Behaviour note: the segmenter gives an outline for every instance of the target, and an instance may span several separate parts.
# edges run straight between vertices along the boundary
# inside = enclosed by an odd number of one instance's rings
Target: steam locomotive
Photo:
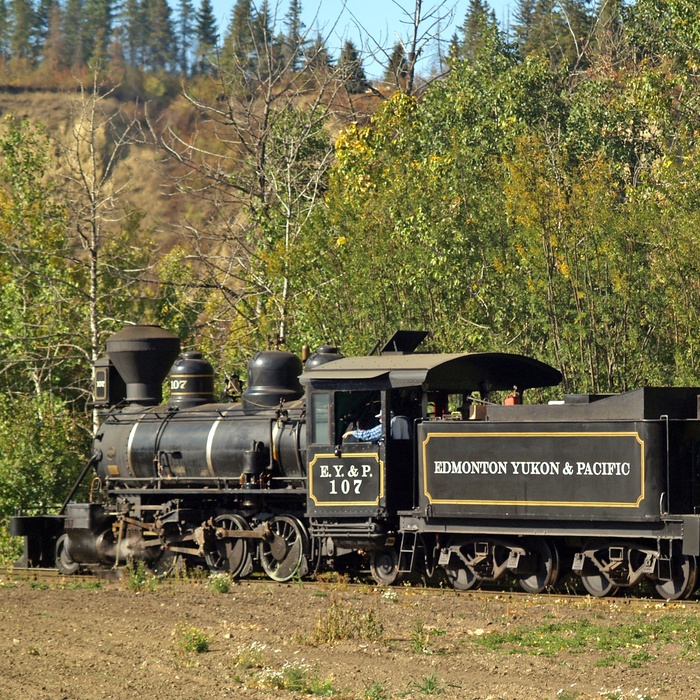
[[[180,353],[179,338],[155,326],[130,326],[112,336],[95,370],[95,402],[103,416],[84,475],[94,472],[88,503],[73,502],[77,483],[58,515],[19,515],[11,520],[10,533],[24,538],[23,566],[55,566],[66,575],[85,568],[116,567],[134,559],[162,574],[183,561],[241,578],[260,568],[271,580],[284,581],[327,568],[367,566],[377,583],[390,584],[406,573],[443,573],[455,589],[466,590],[510,576],[528,593],[553,587],[564,573],[576,574],[589,594],[602,597],[646,581],[666,600],[688,597],[696,590],[700,537],[700,388],[645,388],[618,395],[569,395],[548,404],[523,404],[523,391],[560,384],[562,374],[546,364],[521,355],[498,353],[423,354],[416,351],[426,333],[400,330],[377,355],[344,358],[334,347],[323,347],[303,362],[289,352],[269,351],[255,354],[248,367],[248,388],[231,402],[215,402],[213,368],[199,353]],[[169,372],[170,400],[162,405],[162,383]],[[490,401],[495,391],[510,392],[503,404]]]

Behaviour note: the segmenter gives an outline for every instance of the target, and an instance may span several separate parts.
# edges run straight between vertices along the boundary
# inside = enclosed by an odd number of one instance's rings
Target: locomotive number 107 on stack
[[[377,356],[344,357],[333,347],[322,347],[304,362],[289,352],[259,352],[248,364],[248,389],[224,402],[215,400],[213,367],[198,353],[180,353],[179,338],[155,326],[130,326],[111,337],[95,369],[95,403],[103,416],[84,475],[93,472],[89,503],[74,502],[77,484],[57,515],[19,515],[11,520],[11,533],[24,538],[24,566],[55,566],[65,574],[141,561],[160,574],[180,562],[244,577],[258,569],[277,582],[327,569],[368,569],[377,582],[390,585],[404,574],[443,574],[455,589],[466,590],[510,576],[527,592],[542,592],[573,572],[591,595],[605,596],[646,581],[663,599],[685,598],[696,590],[700,549],[700,388],[644,388],[617,395],[571,394],[548,404],[523,404],[523,391],[560,384],[560,372],[532,358],[504,353],[427,354],[416,351],[426,333],[399,331]],[[503,404],[491,402],[492,392],[514,389]],[[169,402],[162,403],[162,383],[170,375]]]

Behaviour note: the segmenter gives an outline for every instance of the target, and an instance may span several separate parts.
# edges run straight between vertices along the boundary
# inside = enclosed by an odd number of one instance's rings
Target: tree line
[[[129,322],[159,323],[181,336],[185,347],[201,348],[217,368],[240,367],[255,349],[338,343],[346,354],[364,353],[399,327],[431,330],[430,348],[437,351],[514,351],[534,356],[563,370],[565,391],[618,392],[642,385],[699,384],[700,340],[694,326],[700,302],[699,216],[700,18],[689,0],[639,0],[635,3],[519,1],[512,25],[501,28],[484,2],[472,0],[438,67],[408,80],[417,54],[426,47],[415,32],[385,52],[395,89],[348,88],[348,76],[300,31],[291,2],[284,26],[254,25],[241,0],[235,5],[247,30],[207,60],[207,71],[182,84],[178,113],[173,106],[157,115],[105,110],[108,93],[97,79],[73,96],[72,129],[58,137],[25,120],[7,118],[0,133],[0,354],[0,514],[5,518],[17,507],[59,502],[86,457],[93,420],[89,409],[91,365],[108,335]],[[163,250],[123,194],[138,183],[136,176],[119,179],[117,167],[137,140],[146,143],[175,165],[170,193],[185,202],[172,245]],[[405,10],[433,41],[433,14],[418,1]]]
[[[294,71],[309,63],[332,65],[334,61],[319,30],[312,35],[303,25],[301,0],[291,0],[283,15],[281,3],[264,0],[256,4],[251,0],[235,0],[225,32],[221,36],[211,0],[179,0],[174,10],[167,0],[28,0],[0,0],[0,61],[6,75],[23,85],[33,81],[51,87],[87,70],[100,69],[115,82],[125,82],[136,89],[135,78],[144,74],[160,75],[169,90],[176,93],[176,84],[166,79],[175,77],[186,78],[215,72],[218,65],[245,57],[249,65],[269,59]],[[347,40],[337,60],[346,75],[351,90],[361,92],[368,87],[361,57],[354,43]]]

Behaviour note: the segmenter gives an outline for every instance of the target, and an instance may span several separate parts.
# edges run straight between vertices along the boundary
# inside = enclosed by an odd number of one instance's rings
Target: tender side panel
[[[661,491],[665,482],[665,454],[662,450],[663,427],[659,423],[641,422],[570,424],[435,422],[418,425],[420,506],[433,516],[461,516],[590,519],[612,518],[621,520],[658,519]]]

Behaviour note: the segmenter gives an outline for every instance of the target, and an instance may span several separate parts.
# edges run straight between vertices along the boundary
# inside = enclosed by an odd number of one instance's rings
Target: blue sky
[[[308,28],[318,27],[327,40],[327,44],[336,56],[345,39],[350,38],[367,55],[375,49],[374,40],[385,47],[391,47],[399,37],[406,39],[408,35],[407,16],[400,8],[413,9],[413,0],[310,0],[302,0],[303,18]],[[423,0],[423,13],[440,6],[443,16],[450,8],[454,9],[452,24],[446,25],[443,31],[444,38],[449,39],[455,27],[463,21],[469,2],[468,0]],[[516,0],[488,0],[500,23],[506,25]],[[224,28],[228,23],[235,0],[212,0],[216,17]],[[271,6],[278,4],[280,21],[288,9],[288,0],[271,0]],[[364,64],[371,77],[376,77],[382,71],[374,66],[368,55]]]

